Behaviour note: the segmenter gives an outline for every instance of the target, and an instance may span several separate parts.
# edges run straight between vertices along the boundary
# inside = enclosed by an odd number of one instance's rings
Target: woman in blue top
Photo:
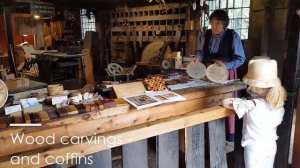
[[[237,79],[236,69],[242,65],[246,59],[244,51],[240,37],[234,30],[227,28],[229,21],[228,12],[219,9],[214,11],[209,18],[211,29],[204,31],[201,35],[200,42],[198,47],[198,51],[197,55],[199,60],[207,65],[214,63],[220,64],[224,64],[229,71],[229,79]],[[234,141],[235,117],[234,115],[229,117],[229,125],[227,135],[227,140]],[[233,96],[236,97],[236,93],[235,91]]]

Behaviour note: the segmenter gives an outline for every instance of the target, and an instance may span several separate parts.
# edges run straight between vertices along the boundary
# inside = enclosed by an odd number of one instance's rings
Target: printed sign
[[[21,106],[20,105],[17,105],[13,106],[5,107],[5,113],[6,115],[10,115],[12,113],[22,111]]]
[[[30,10],[31,14],[46,15],[54,15],[55,13],[55,8],[53,3],[49,2],[47,2],[39,0],[34,0],[30,2]]]

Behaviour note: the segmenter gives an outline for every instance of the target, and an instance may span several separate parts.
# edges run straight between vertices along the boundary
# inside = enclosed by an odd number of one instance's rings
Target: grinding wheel
[[[161,41],[162,42],[152,42],[147,45],[144,49],[142,53],[141,62],[144,63],[150,63],[151,58],[159,55],[160,49],[161,48],[163,47],[165,42]],[[168,55],[172,53],[170,46],[167,46],[164,56],[164,58],[168,58]]]

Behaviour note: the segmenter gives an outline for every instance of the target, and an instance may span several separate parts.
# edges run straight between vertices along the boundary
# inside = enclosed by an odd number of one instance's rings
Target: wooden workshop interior
[[[242,143],[242,119],[235,118],[235,139],[233,143],[226,140],[227,117],[234,115],[234,111],[221,106],[223,99],[232,97],[233,93],[237,93],[238,97],[245,97],[247,85],[241,80],[247,72],[249,60],[255,56],[267,56],[277,61],[278,67],[278,76],[287,92],[287,98],[284,106],[285,112],[282,123],[277,128],[278,139],[274,167],[279,168],[300,168],[300,96],[299,90],[300,44],[300,0],[294,0],[0,0],[0,164],[0,168],[27,167],[65,168],[69,167],[116,168],[205,168],[245,168]],[[229,29],[234,29],[241,39],[246,59],[243,65],[237,68],[237,79],[228,81],[228,69],[215,68],[211,77],[206,66],[194,66],[199,50],[201,34],[210,28],[209,14],[218,9],[223,9],[229,13]]]

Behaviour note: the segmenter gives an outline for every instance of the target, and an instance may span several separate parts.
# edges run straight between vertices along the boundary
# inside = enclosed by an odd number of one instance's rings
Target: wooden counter
[[[63,156],[67,153],[78,153],[81,155],[86,155],[112,148],[113,147],[122,145],[170,132],[226,117],[233,114],[232,110],[227,110],[219,106],[223,98],[231,97],[231,92],[247,88],[242,82],[235,81],[227,84],[215,84],[207,87],[184,89],[176,92],[187,98],[186,101],[161,105],[141,110],[137,110],[132,107],[128,110],[128,106],[124,106],[108,109],[106,111],[94,112],[71,116],[70,117],[44,122],[41,127],[17,127],[0,130],[0,167],[13,167],[10,160],[12,156],[28,156],[32,157],[39,153],[39,164],[35,165],[18,165],[18,167],[40,167],[46,165],[45,160],[49,155],[54,157]],[[101,136],[110,137],[108,136],[120,137],[120,143],[108,146],[103,143],[96,145],[86,140],[79,144],[67,145],[63,145],[60,140],[64,136],[72,137],[75,136],[87,136],[91,138],[96,135]],[[16,134],[20,135],[24,133],[24,137],[35,137],[39,136],[44,137],[55,135],[55,140],[54,144],[49,145],[45,143],[39,144],[35,143],[30,145],[23,143],[13,143],[11,136]],[[64,142],[68,142],[67,137]],[[116,111],[118,111],[117,115],[114,114]]]

